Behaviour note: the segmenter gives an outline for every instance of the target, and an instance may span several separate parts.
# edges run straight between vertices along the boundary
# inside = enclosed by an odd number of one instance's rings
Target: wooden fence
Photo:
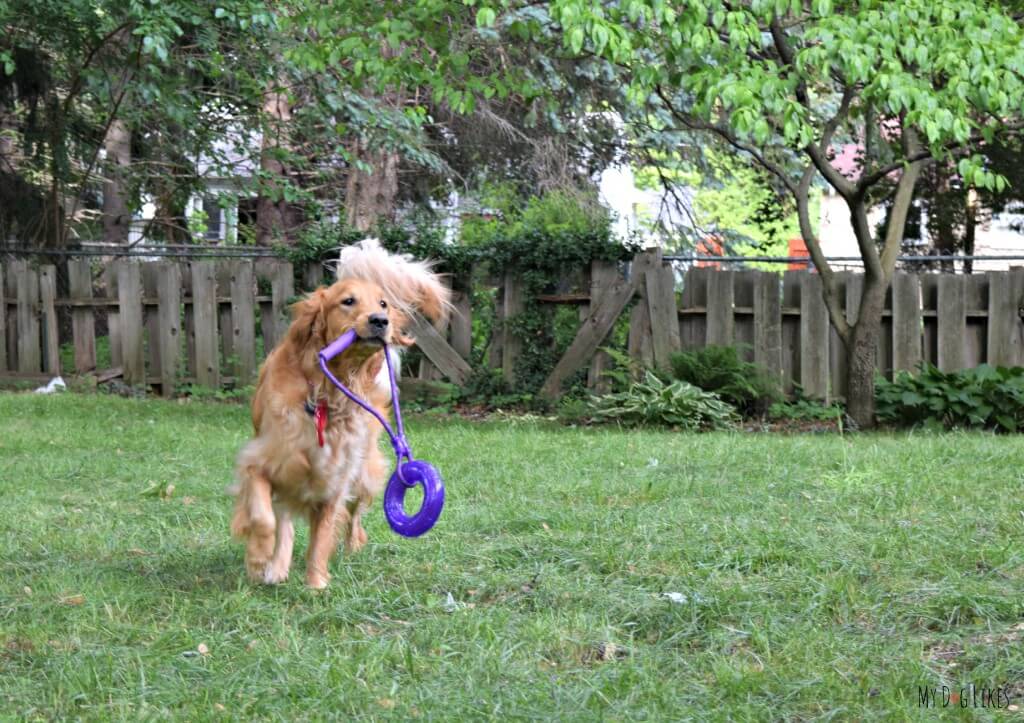
[[[100,380],[120,376],[131,385],[152,385],[168,396],[183,382],[215,388],[228,384],[243,386],[252,382],[262,356],[280,339],[288,325],[287,305],[295,293],[295,269],[278,259],[203,260],[142,262],[124,259],[101,266],[88,259],[71,259],[63,266],[33,266],[19,259],[0,264],[0,378],[37,380],[61,373],[95,374]],[[578,305],[581,324],[576,337],[552,371],[541,392],[555,398],[578,370],[586,366],[589,387],[603,392],[608,360],[601,350],[619,317],[629,309],[629,355],[646,365],[667,366],[673,352],[715,344],[740,344],[748,358],[765,367],[789,391],[798,383],[807,395],[831,397],[845,387],[845,355],[822,302],[819,276],[808,272],[730,271],[693,267],[680,276],[653,251],[636,257],[626,277],[616,265],[600,262],[571,274],[564,290],[537,299],[542,303]],[[896,274],[886,304],[878,367],[884,375],[928,361],[948,371],[987,362],[1004,365],[1024,364],[1024,270],[967,276]],[[456,314],[441,330],[417,319],[412,331],[425,358],[418,372],[422,379],[446,378],[463,385],[471,374],[472,312],[467,294],[455,293]],[[526,306],[521,279],[511,274],[497,280],[496,325],[485,358],[512,382],[522,345],[508,323]],[[854,320],[863,279],[847,273],[839,278],[848,319]],[[298,273],[301,286],[311,289],[323,280],[324,268],[315,264]],[[102,363],[97,354],[97,336],[109,340],[109,363]],[[73,346],[72,360],[62,368],[60,344]]]

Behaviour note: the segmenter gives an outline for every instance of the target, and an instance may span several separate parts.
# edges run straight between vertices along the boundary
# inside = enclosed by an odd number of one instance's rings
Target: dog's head
[[[374,282],[383,290],[395,308],[397,328],[401,329],[407,324],[413,314],[420,313],[438,323],[442,322],[452,310],[450,290],[433,270],[429,262],[414,260],[407,256],[387,252],[376,239],[367,239],[342,250],[337,269],[337,276],[339,280],[358,279]],[[395,340],[407,345],[413,340],[398,336]]]
[[[301,353],[305,367],[315,365],[316,356],[321,349],[350,330],[354,330],[358,339],[333,365],[340,371],[342,367],[357,368],[371,356],[382,348],[382,343],[391,343],[400,338],[399,330],[401,314],[378,284],[360,279],[344,279],[328,287],[321,287],[304,299],[293,306],[293,322],[289,330],[290,340]]]

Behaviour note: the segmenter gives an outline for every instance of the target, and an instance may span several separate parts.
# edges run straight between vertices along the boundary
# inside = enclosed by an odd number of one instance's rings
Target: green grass
[[[249,429],[244,406],[128,400],[99,396],[0,395],[0,712],[14,718],[155,719],[272,718],[647,720],[849,719],[930,720],[944,711],[918,709],[918,686],[1012,685],[1013,703],[1024,705],[1024,650],[1016,627],[1024,616],[1024,458],[1020,438],[961,434],[937,435],[787,436],[582,430],[512,422],[472,424],[414,418],[409,426],[414,450],[444,471],[449,503],[436,529],[420,540],[402,540],[387,529],[378,504],[368,516],[369,546],[355,558],[336,557],[330,589],[315,594],[302,586],[303,526],[291,581],[276,588],[255,587],[244,580],[241,547],[227,538],[232,458]],[[680,604],[662,596],[670,591],[686,596]],[[154,492],[175,485],[167,500]]]

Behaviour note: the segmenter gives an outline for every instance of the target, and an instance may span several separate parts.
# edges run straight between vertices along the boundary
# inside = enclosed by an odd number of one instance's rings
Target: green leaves
[[[591,414],[595,421],[617,422],[628,426],[643,425],[660,425],[691,431],[728,428],[736,419],[735,410],[716,395],[682,381],[666,383],[648,370],[643,381],[634,383],[627,391],[595,398],[590,403]]]
[[[876,381],[876,413],[880,422],[910,426],[920,425],[951,428],[983,428],[1006,432],[1015,432],[1024,427],[1024,367],[995,367],[983,364],[975,368],[949,373],[942,372],[932,365],[924,365],[917,377],[901,371],[892,382],[881,378]]]

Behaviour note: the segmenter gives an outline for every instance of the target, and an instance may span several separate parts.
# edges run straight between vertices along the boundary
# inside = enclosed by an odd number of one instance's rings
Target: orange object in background
[[[802,238],[794,238],[789,240],[788,247],[788,256],[791,258],[805,258],[810,259],[810,255],[806,245]],[[789,270],[804,270],[811,269],[812,265],[809,260],[807,263],[795,261],[788,264]]]
[[[696,254],[702,256],[724,256],[724,248],[720,238],[713,236],[709,236],[696,243]],[[721,268],[721,262],[713,261],[696,261],[695,266],[699,268]]]

